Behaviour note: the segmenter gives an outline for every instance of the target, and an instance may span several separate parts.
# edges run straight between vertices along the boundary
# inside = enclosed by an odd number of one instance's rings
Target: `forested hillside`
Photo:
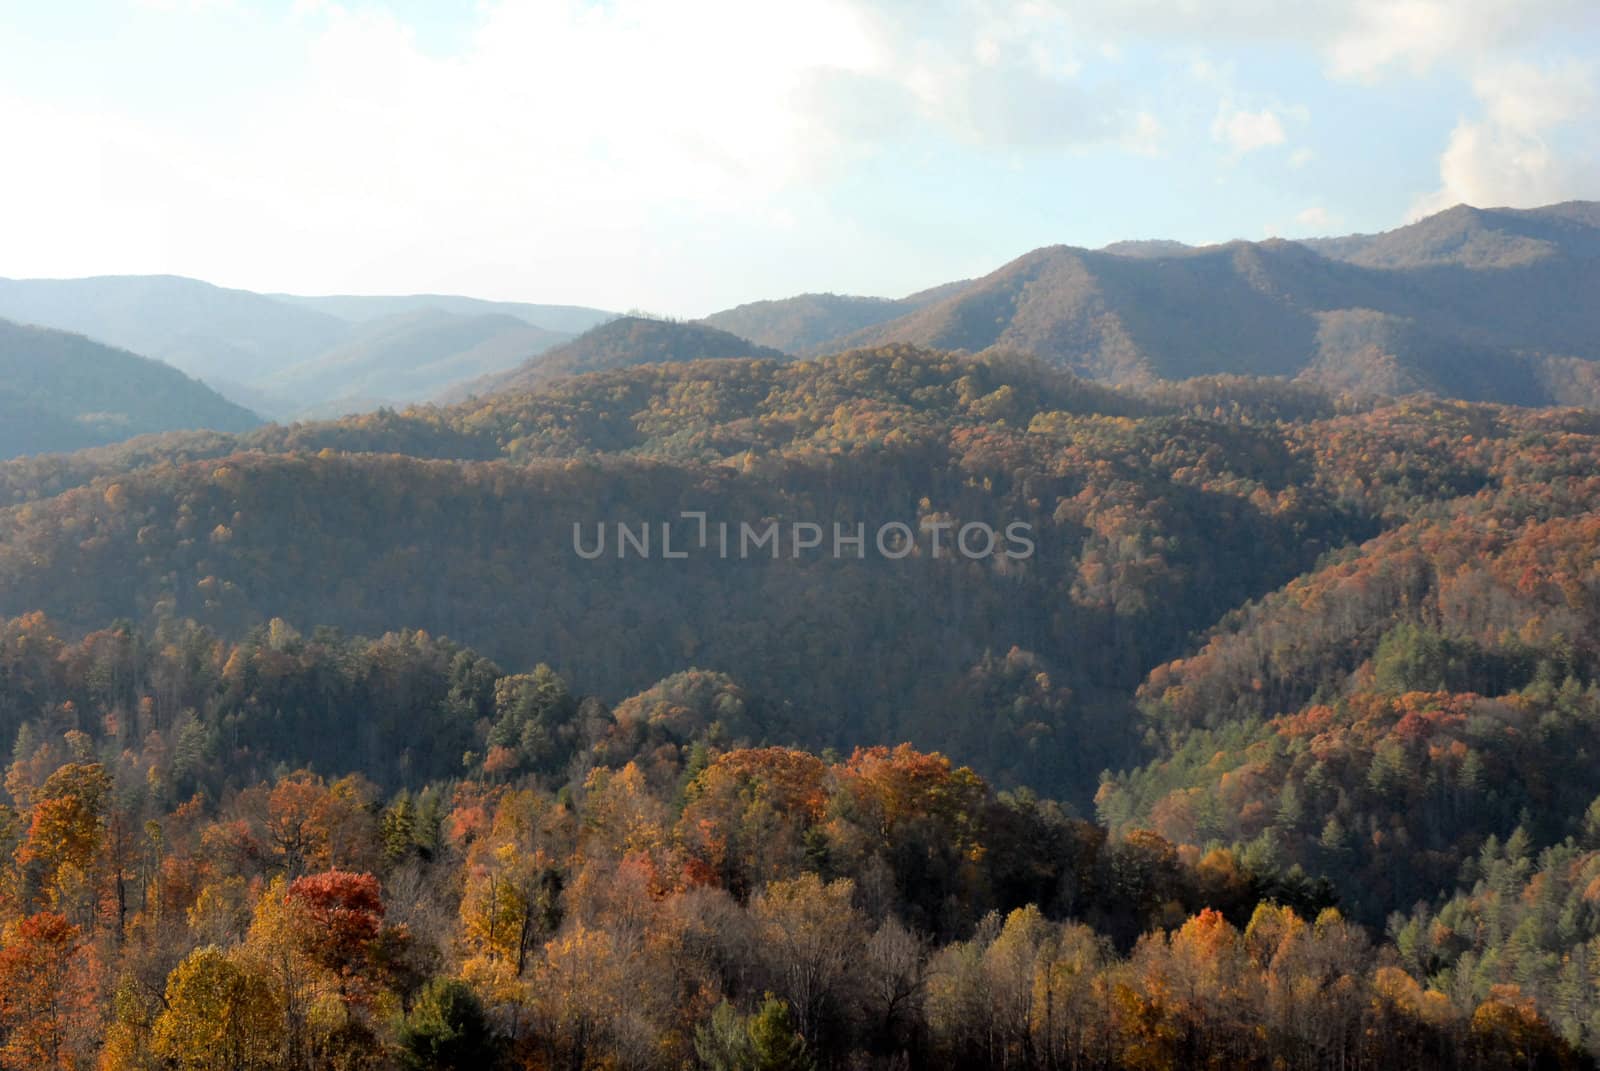
[[[1384,234],[1303,241],[1236,242],[1199,248],[1161,241],[1116,243],[1098,252],[1061,245],[1037,249],[974,281],[942,287],[893,303],[813,295],[745,306],[712,315],[707,322],[765,341],[793,338],[792,352],[815,353],[897,342],[977,352],[994,346],[1024,352],[1097,380],[1127,384],[1225,373],[1299,378],[1340,390],[1393,395],[1425,391],[1446,397],[1530,405],[1600,403],[1600,314],[1592,295],[1600,291],[1600,210],[1589,201],[1529,210],[1455,208]]]
[[[98,455],[15,463],[0,473],[14,508],[0,515],[1,611],[42,610],[79,629],[116,619],[191,618],[234,634],[276,617],[374,633],[402,624],[450,635],[510,664],[549,660],[583,688],[618,698],[689,664],[731,673],[787,703],[797,738],[820,746],[902,742],[947,749],[1007,784],[1029,784],[1087,802],[1099,771],[1135,759],[1131,704],[1142,679],[1235,609],[1305,636],[1306,669],[1279,653],[1263,668],[1228,653],[1245,642],[1220,633],[1191,665],[1222,668],[1179,689],[1213,720],[1224,708],[1211,692],[1245,696],[1242,717],[1293,709],[1354,671],[1404,605],[1434,593],[1390,584],[1367,595],[1378,620],[1276,621],[1297,596],[1288,582],[1340,551],[1299,585],[1356,568],[1391,575],[1390,561],[1414,538],[1442,543],[1441,553],[1493,562],[1502,551],[1472,534],[1583,514],[1592,489],[1569,478],[1597,462],[1594,418],[1452,403],[1355,404],[1283,385],[1202,381],[1145,395],[1110,392],[1023,358],[964,359],[901,347],[795,364],[732,360],[639,369],[568,380],[540,393],[257,432],[239,441],[191,436]],[[879,527],[1026,523],[1036,547],[1028,559],[935,557],[928,542],[904,560],[759,551],[736,558],[579,557],[573,527],[671,525],[680,544],[692,535],[688,511],[731,526],[803,522]],[[1469,620],[1486,638],[1510,630],[1532,644],[1528,610],[1490,585],[1468,601],[1495,607],[1493,626]]]
[[[600,371],[466,402],[229,434],[190,431],[0,466],[0,738],[11,745],[0,896],[0,1039],[6,1067],[203,1068],[350,1067],[1502,1068],[1591,1066],[1600,1049],[1600,915],[1593,908],[1600,839],[1599,417],[1590,411],[1339,393],[1305,382],[1222,376],[1115,389],[998,349],[973,357],[897,344],[803,362],[726,357]],[[906,556],[834,547],[834,524],[874,532],[897,521],[918,535]],[[955,535],[973,523],[1028,532],[1028,554],[961,554]],[[781,541],[723,555],[710,528],[778,530]]]
[[[1400,228],[1379,234],[1305,240],[1304,244],[1334,258],[1374,268],[1456,267],[1478,269],[1518,267],[1539,261],[1572,257],[1591,259],[1600,255],[1600,203],[1574,201],[1533,209],[1479,208],[1462,204]]]
[[[296,413],[302,417],[329,417],[370,410],[399,400],[426,400],[461,382],[499,373],[573,337],[565,333],[552,331],[507,314],[461,314],[428,308],[378,317],[359,324],[345,340],[314,359],[270,374],[259,381],[258,388],[276,396],[306,400]]]
[[[559,0],[109,0],[4,4],[0,30],[0,418],[0,1071],[1600,1071],[1600,0],[1238,2]]]
[[[304,297],[262,294],[175,276],[105,276],[76,279],[0,279],[0,317],[70,331],[165,363],[212,386],[233,401],[274,419],[356,412],[382,405],[426,401],[453,383],[513,368],[525,359],[612,317],[610,313],[581,307],[486,301],[445,295]]]
[[[968,281],[957,281],[897,299],[831,294],[807,294],[785,299],[758,301],[714,313],[703,320],[709,325],[772,348],[799,355],[815,355],[828,352],[836,340],[876,324],[896,319],[925,307],[961,290]]]
[[[242,431],[261,423],[255,416],[166,365],[92,342],[83,336],[0,321],[0,459],[45,452],[69,451],[161,431],[191,428]]]
[[[730,358],[784,359],[787,354],[704,324],[682,323],[636,316],[623,316],[596,327],[569,342],[532,357],[509,371],[467,382],[446,393],[445,400],[458,400],[464,396],[524,392],[563,377],[654,364]]]
[[[798,740],[834,746],[903,741],[949,749],[996,777],[1087,798],[1099,769],[1124,762],[1131,737],[1128,698],[1148,667],[1180,654],[1189,634],[1313,565],[1324,551],[1377,531],[1373,515],[1340,502],[1280,433],[1243,421],[1211,421],[1090,385],[1025,359],[966,360],[904,348],[794,364],[726,360],[580,378],[545,393],[257,433],[232,457],[139,469],[0,513],[0,611],[43,610],[76,627],[159,616],[189,617],[234,632],[275,617],[377,633],[400,622],[452,636],[513,664],[539,658],[559,666],[581,687],[618,697],[691,664],[755,681],[791,707]],[[1031,558],[971,560],[928,543],[907,559],[780,553],[583,560],[575,551],[573,526],[674,524],[680,544],[691,536],[685,510],[728,525],[807,522],[876,531],[886,524],[1028,524],[1036,549]],[[18,468],[17,496],[49,467]]]
[[[0,315],[17,321],[66,330],[164,362],[208,382],[245,381],[253,371],[276,369],[302,361],[335,344],[347,329],[340,319],[314,310],[290,306],[259,294],[172,276],[107,276],[72,280],[0,279]]]

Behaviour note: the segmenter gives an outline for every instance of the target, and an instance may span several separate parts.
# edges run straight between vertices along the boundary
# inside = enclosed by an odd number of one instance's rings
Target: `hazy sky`
[[[695,315],[743,301],[818,289],[894,295],[986,271],[1040,244],[1101,245],[1120,238],[1171,237],[1193,242],[1379,230],[1452,203],[1529,205],[1600,194],[1600,6],[1589,0],[1302,0],[1112,0],[944,3],[937,0],[511,0],[465,4],[411,0],[252,4],[239,0],[0,0],[0,276],[171,272],[258,290],[383,293],[429,291]]]

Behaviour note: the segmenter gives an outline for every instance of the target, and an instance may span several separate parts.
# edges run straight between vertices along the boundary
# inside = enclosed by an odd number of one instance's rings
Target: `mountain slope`
[[[1459,208],[1383,236],[1304,243],[1270,241],[1171,251],[1160,243],[1142,243],[1127,252],[1091,251],[1059,246],[1036,250],[919,310],[832,341],[832,348],[899,342],[972,351],[993,347],[1019,349],[1103,382],[1139,382],[1214,374],[1302,376],[1354,391],[1389,392],[1420,390],[1475,400],[1513,400],[1523,404],[1593,404],[1599,399],[1591,366],[1600,356],[1600,207],[1577,203],[1524,212]]]
[[[469,396],[528,390],[562,377],[646,365],[713,359],[743,358],[784,359],[789,355],[704,324],[672,322],[628,316],[613,320],[532,358],[509,372],[484,378],[453,388],[442,396],[447,400]]]
[[[367,407],[423,401],[451,383],[509,369],[532,354],[609,318],[611,313],[578,307],[495,302],[445,295],[303,297],[259,294],[174,276],[111,276],[79,279],[0,280],[0,317],[71,331],[161,360],[271,417],[289,419]]]
[[[269,296],[289,304],[328,314],[353,323],[364,323],[387,317],[427,311],[439,311],[463,316],[484,315],[510,316],[550,331],[576,335],[615,317],[614,313],[588,307],[485,300],[465,296],[425,294],[397,296],[357,295],[311,296],[273,294]]]
[[[68,417],[49,411],[27,398],[14,394],[11,387],[0,387],[0,460],[32,454],[58,453],[78,450],[96,441],[92,434]]]
[[[1588,260],[1600,255],[1600,204],[1592,202],[1567,202],[1535,209],[1477,208],[1462,204],[1400,228],[1378,234],[1307,240],[1302,243],[1325,255],[1367,267],[1398,269],[1451,266],[1479,269],[1512,268],[1559,256]]]
[[[407,625],[468,642],[520,670],[542,659],[613,699],[691,664],[724,673],[792,703],[783,734],[819,746],[908,739],[945,750],[1008,781],[1041,784],[1086,803],[1101,770],[1143,762],[1167,733],[1208,732],[1293,711],[1338,692],[1394,625],[1421,614],[1482,646],[1483,669],[1443,678],[1453,691],[1524,683],[1527,658],[1559,657],[1587,679],[1598,665],[1592,569],[1600,426],[1593,414],[1426,400],[1356,408],[1297,383],[1217,379],[1136,395],[1087,383],[1035,360],[996,353],[968,358],[900,346],[809,361],[727,359],[615,369],[466,403],[255,431],[233,442],[175,435],[165,458],[153,442],[112,455],[0,466],[8,509],[0,510],[0,617],[42,609],[68,627],[175,614],[239,636],[277,616],[370,633]],[[1018,562],[933,554],[925,539],[910,558],[792,551],[790,524],[993,526],[1026,523],[1037,552]],[[673,550],[696,550],[690,510],[731,526],[731,557],[717,555],[715,534],[688,558],[621,552],[613,526],[674,525]],[[782,553],[739,553],[740,526],[781,525]],[[1134,702],[1141,681],[1154,735],[1144,744]],[[1162,793],[1153,788],[1127,803],[1131,823]],[[590,546],[607,525],[602,555],[580,555],[574,525]],[[1181,830],[1181,815],[1158,814],[1161,828]]]
[[[717,312],[705,317],[701,322],[758,343],[797,355],[814,355],[826,351],[835,340],[871,326],[915,312],[960,290],[968,283],[961,280],[897,299],[831,294],[804,294],[785,299],[760,301]]]
[[[0,320],[0,457],[76,449],[119,441],[141,434],[182,429],[246,430],[260,423],[255,416],[162,363],[101,345],[82,336]]]
[[[725,359],[607,371],[447,409],[429,408],[251,433],[231,457],[205,456],[211,445],[183,440],[173,465],[147,463],[41,499],[20,485],[0,512],[0,616],[41,607],[69,627],[171,611],[236,633],[279,617],[372,632],[408,624],[470,643],[518,668],[546,660],[588,687],[624,695],[689,665],[730,673],[794,703],[792,738],[844,745],[911,738],[961,754],[1010,779],[1061,785],[1080,799],[1129,742],[1128,695],[1150,665],[1176,655],[1189,632],[1310,566],[1322,550],[1368,532],[1367,522],[1331,508],[1325,494],[1301,494],[1266,512],[1250,496],[1283,494],[1300,467],[1269,431],[1184,417],[1020,358],[965,359],[903,347],[803,362]],[[791,552],[790,523],[921,526],[922,520],[1031,525],[1038,551],[1026,561],[969,558],[927,545],[907,559]],[[783,524],[783,551],[675,556],[581,558],[574,546],[574,524],[591,543],[597,523],[676,524],[674,548],[691,545],[689,509],[733,526]],[[56,467],[18,466],[59,489],[72,476]],[[1216,488],[1173,484],[1216,472]],[[121,486],[115,511],[105,500],[111,483]]]
[[[71,331],[166,362],[189,375],[210,380],[244,380],[309,359],[340,341],[349,329],[343,321],[312,309],[298,308],[255,293],[218,287],[200,281],[172,276],[111,276],[64,280],[0,280],[0,317]]]
[[[1136,259],[1058,246],[1033,251],[944,299],[906,317],[856,333],[839,342],[846,346],[899,342],[972,351],[998,347],[1030,352],[1097,380],[1127,382],[1222,372],[1283,375],[1308,352],[1314,328],[1309,318],[1288,308],[1261,282],[1255,247],[1241,245],[1178,257]]]
[[[351,337],[311,361],[280,371],[260,381],[260,389],[285,399],[323,398],[321,403],[300,408],[296,416],[332,415],[427,399],[456,383],[504,371],[574,336],[537,327],[515,316],[498,313],[463,314],[430,309],[388,315],[354,326]]]

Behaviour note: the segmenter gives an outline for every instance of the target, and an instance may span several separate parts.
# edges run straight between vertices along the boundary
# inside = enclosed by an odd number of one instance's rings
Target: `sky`
[[[1304,0],[1295,4],[1245,0],[788,0],[369,0],[0,0],[0,277],[173,273],[247,289],[315,294],[444,292],[694,317],[743,302],[816,290],[893,296],[987,272],[1038,246],[1168,237],[1193,243],[1379,231],[1460,202],[1523,207],[1600,195],[1600,6],[1585,0]]]

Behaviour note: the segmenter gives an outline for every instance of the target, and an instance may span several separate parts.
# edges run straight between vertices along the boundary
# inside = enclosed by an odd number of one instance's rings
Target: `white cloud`
[[[1086,80],[1082,54],[1094,53],[1109,62],[1106,47],[1082,42],[1069,11],[1060,5],[1030,2],[930,6],[850,0],[875,46],[874,61],[861,71],[864,83],[874,83],[877,93],[903,95],[914,105],[900,123],[914,122],[977,145],[1014,149],[1060,148],[1090,144],[1116,145],[1141,135],[1141,117],[1121,86]],[[854,109],[854,96],[840,101],[835,112]]]
[[[1306,166],[1315,159],[1316,153],[1312,148],[1302,147],[1293,152],[1290,156],[1288,162],[1291,167],[1298,169]]]
[[[1593,115],[1596,93],[1593,65],[1570,64],[1544,68],[1522,63],[1508,63],[1486,69],[1474,81],[1474,91],[1482,107],[1481,117],[1458,122],[1440,159],[1441,186],[1415,202],[1413,219],[1463,202],[1474,205],[1526,207],[1595,194],[1600,187],[1600,162],[1590,145],[1563,154],[1556,146],[1565,129]]]
[[[1278,115],[1269,108],[1254,112],[1224,106],[1213,122],[1212,138],[1229,146],[1235,154],[1242,155],[1267,147],[1283,144],[1288,138]]]
[[[1358,0],[1345,6],[1343,23],[1326,50],[1331,74],[1369,82],[1395,67],[1421,74],[1444,60],[1470,64],[1485,56],[1500,53],[1554,29],[1594,19],[1593,5],[1581,0],[1527,0],[1513,5],[1496,0]]]
[[[1328,212],[1326,208],[1320,205],[1315,205],[1303,210],[1296,215],[1295,222],[1301,229],[1324,234],[1328,233],[1338,222],[1337,217]]]
[[[283,22],[282,82],[245,96],[228,123],[209,125],[117,104],[51,106],[19,89],[0,105],[0,130],[14,156],[43,166],[0,169],[0,224],[11,264],[31,274],[76,274],[87,248],[101,271],[183,271],[247,285],[272,279],[309,289],[445,287],[504,290],[537,269],[628,291],[637,279],[679,279],[663,266],[692,255],[689,235],[770,232],[777,220],[828,216],[814,200],[806,216],[795,203],[864,156],[892,152],[920,134],[1013,153],[1090,146],[1146,155],[1159,151],[1161,124],[1119,85],[1086,79],[1068,14],[1050,4],[1012,3],[941,8],[835,0],[793,6],[725,0],[662,4],[654,0],[501,0],[478,7],[475,28],[443,50],[381,6],[298,0]],[[219,0],[145,0],[179,32],[201,32],[195,11]],[[644,291],[628,299],[682,308],[682,295]],[[550,300],[608,300],[587,287]],[[840,242],[860,238],[848,220],[834,220]],[[1092,57],[1102,37],[1081,46]]]
[[[1052,148],[1086,144],[1149,146],[1155,127],[1117,88],[1085,83],[1065,14],[1047,5],[1019,3],[937,12],[844,0],[817,0],[803,8],[728,0],[663,5],[655,0],[505,0],[479,7],[477,31],[451,55],[425,49],[402,19],[379,8],[299,0],[290,16],[305,49],[281,64],[304,74],[249,104],[229,131],[162,128],[163,116],[46,108],[17,92],[6,129],[114,159],[128,140],[162,140],[163,152],[114,164],[121,175],[87,202],[48,197],[55,168],[0,172],[0,199],[13,206],[40,197],[72,213],[125,215],[147,196],[159,209],[162,245],[179,249],[212,243],[220,225],[244,242],[281,246],[288,236],[320,229],[352,241],[404,218],[409,236],[379,234],[372,253],[438,236],[506,244],[512,234],[533,247],[568,229],[617,227],[692,205],[715,214],[766,214],[769,201],[922,128],[988,147]],[[178,21],[209,0],[148,0]],[[26,140],[10,139],[14,159],[56,160]]]
[[[1503,59],[1525,43],[1596,17],[1594,5],[1573,0],[1531,0],[1514,8],[1487,0],[1314,0],[1290,6],[1268,0],[988,0],[929,4],[904,0],[821,0],[799,7],[753,0],[485,0],[474,7],[476,28],[442,47],[375,1],[296,0],[289,15],[220,0],[133,0],[174,20],[175,38],[194,30],[193,54],[206,52],[199,13],[226,9],[275,26],[277,84],[228,89],[227,123],[140,111],[130,103],[53,100],[0,71],[0,133],[16,166],[0,168],[0,230],[10,271],[75,274],[87,249],[101,270],[181,270],[247,285],[273,279],[307,288],[462,288],[527,296],[533,278],[547,300],[632,301],[686,311],[681,266],[713,241],[793,235],[795,244],[870,247],[872,221],[834,218],[822,188],[864,157],[947,152],[951,141],[1024,159],[1071,147],[1157,156],[1203,102],[1231,92],[1239,46],[1293,45],[1337,77],[1367,81],[1439,65],[1478,74],[1483,113],[1458,125],[1441,164],[1441,198],[1519,200],[1577,188],[1585,173],[1556,134],[1576,124],[1569,84],[1521,75]],[[1236,156],[1285,145],[1290,166],[1304,166],[1310,150],[1296,148],[1304,112],[1270,97],[1226,98],[1210,134]],[[1202,92],[1195,101],[1152,104],[1145,63],[1169,44],[1182,43],[1173,79]],[[548,279],[572,280],[572,292],[550,292]]]
[[[1250,99],[1255,95],[1241,92],[1234,85],[1235,72],[1231,66],[1215,66],[1205,59],[1192,61],[1187,71],[1190,77],[1218,91],[1220,100],[1210,127],[1211,141],[1227,147],[1230,156],[1235,160],[1264,149],[1285,145],[1290,140],[1286,123],[1306,123],[1310,118],[1310,111],[1305,105],[1273,99]]]
[[[681,7],[626,0],[601,8],[581,2],[514,2],[484,8],[475,34],[454,55],[432,55],[401,20],[378,9],[300,8],[301,54],[283,57],[295,76],[248,99],[224,130],[161,114],[50,104],[17,92],[0,99],[0,130],[14,154],[36,166],[0,168],[0,225],[11,260],[25,254],[27,274],[78,274],[87,249],[99,271],[181,270],[229,281],[296,280],[307,289],[455,287],[503,292],[531,273],[588,280],[607,270],[624,292],[639,278],[673,278],[660,266],[683,255],[684,216],[723,226],[770,219],[780,193],[832,166],[855,131],[825,123],[801,95],[806,75],[816,71],[869,72],[878,61],[877,44],[851,7],[823,0],[799,20],[764,6],[717,0]],[[559,299],[602,301],[603,295],[586,288]],[[664,304],[684,298],[657,292],[637,296]]]
[[[133,6],[138,9],[167,13],[200,13],[231,10],[235,7],[234,0],[133,0]]]
[[[1396,70],[1420,72],[1444,62],[1469,63],[1484,55],[1499,54],[1550,33],[1582,25],[1593,25],[1600,16],[1591,0],[1523,0],[1513,5],[1500,0],[1304,0],[1291,4],[1270,0],[1087,0],[1073,5],[1074,23],[1085,31],[1111,37],[1123,36],[1177,42],[1187,46],[1286,44],[1301,46],[1321,55],[1329,73],[1338,78],[1372,81]]]
[[[1156,117],[1148,112],[1139,112],[1134,118],[1132,125],[1123,136],[1121,144],[1126,151],[1143,157],[1154,158],[1164,155],[1164,143],[1166,136],[1166,130]]]
[[[1290,223],[1286,224],[1279,220],[1270,221],[1263,226],[1261,234],[1264,239],[1280,238],[1285,236],[1302,238],[1324,236],[1335,232],[1342,222],[1341,217],[1329,211],[1323,205],[1313,205],[1296,213]]]
[[[1592,64],[1569,63],[1553,67],[1542,67],[1525,63],[1509,63],[1485,70],[1474,79],[1474,93],[1484,102],[1488,120],[1498,125],[1525,130],[1533,130],[1588,116],[1595,102],[1594,69]]]

